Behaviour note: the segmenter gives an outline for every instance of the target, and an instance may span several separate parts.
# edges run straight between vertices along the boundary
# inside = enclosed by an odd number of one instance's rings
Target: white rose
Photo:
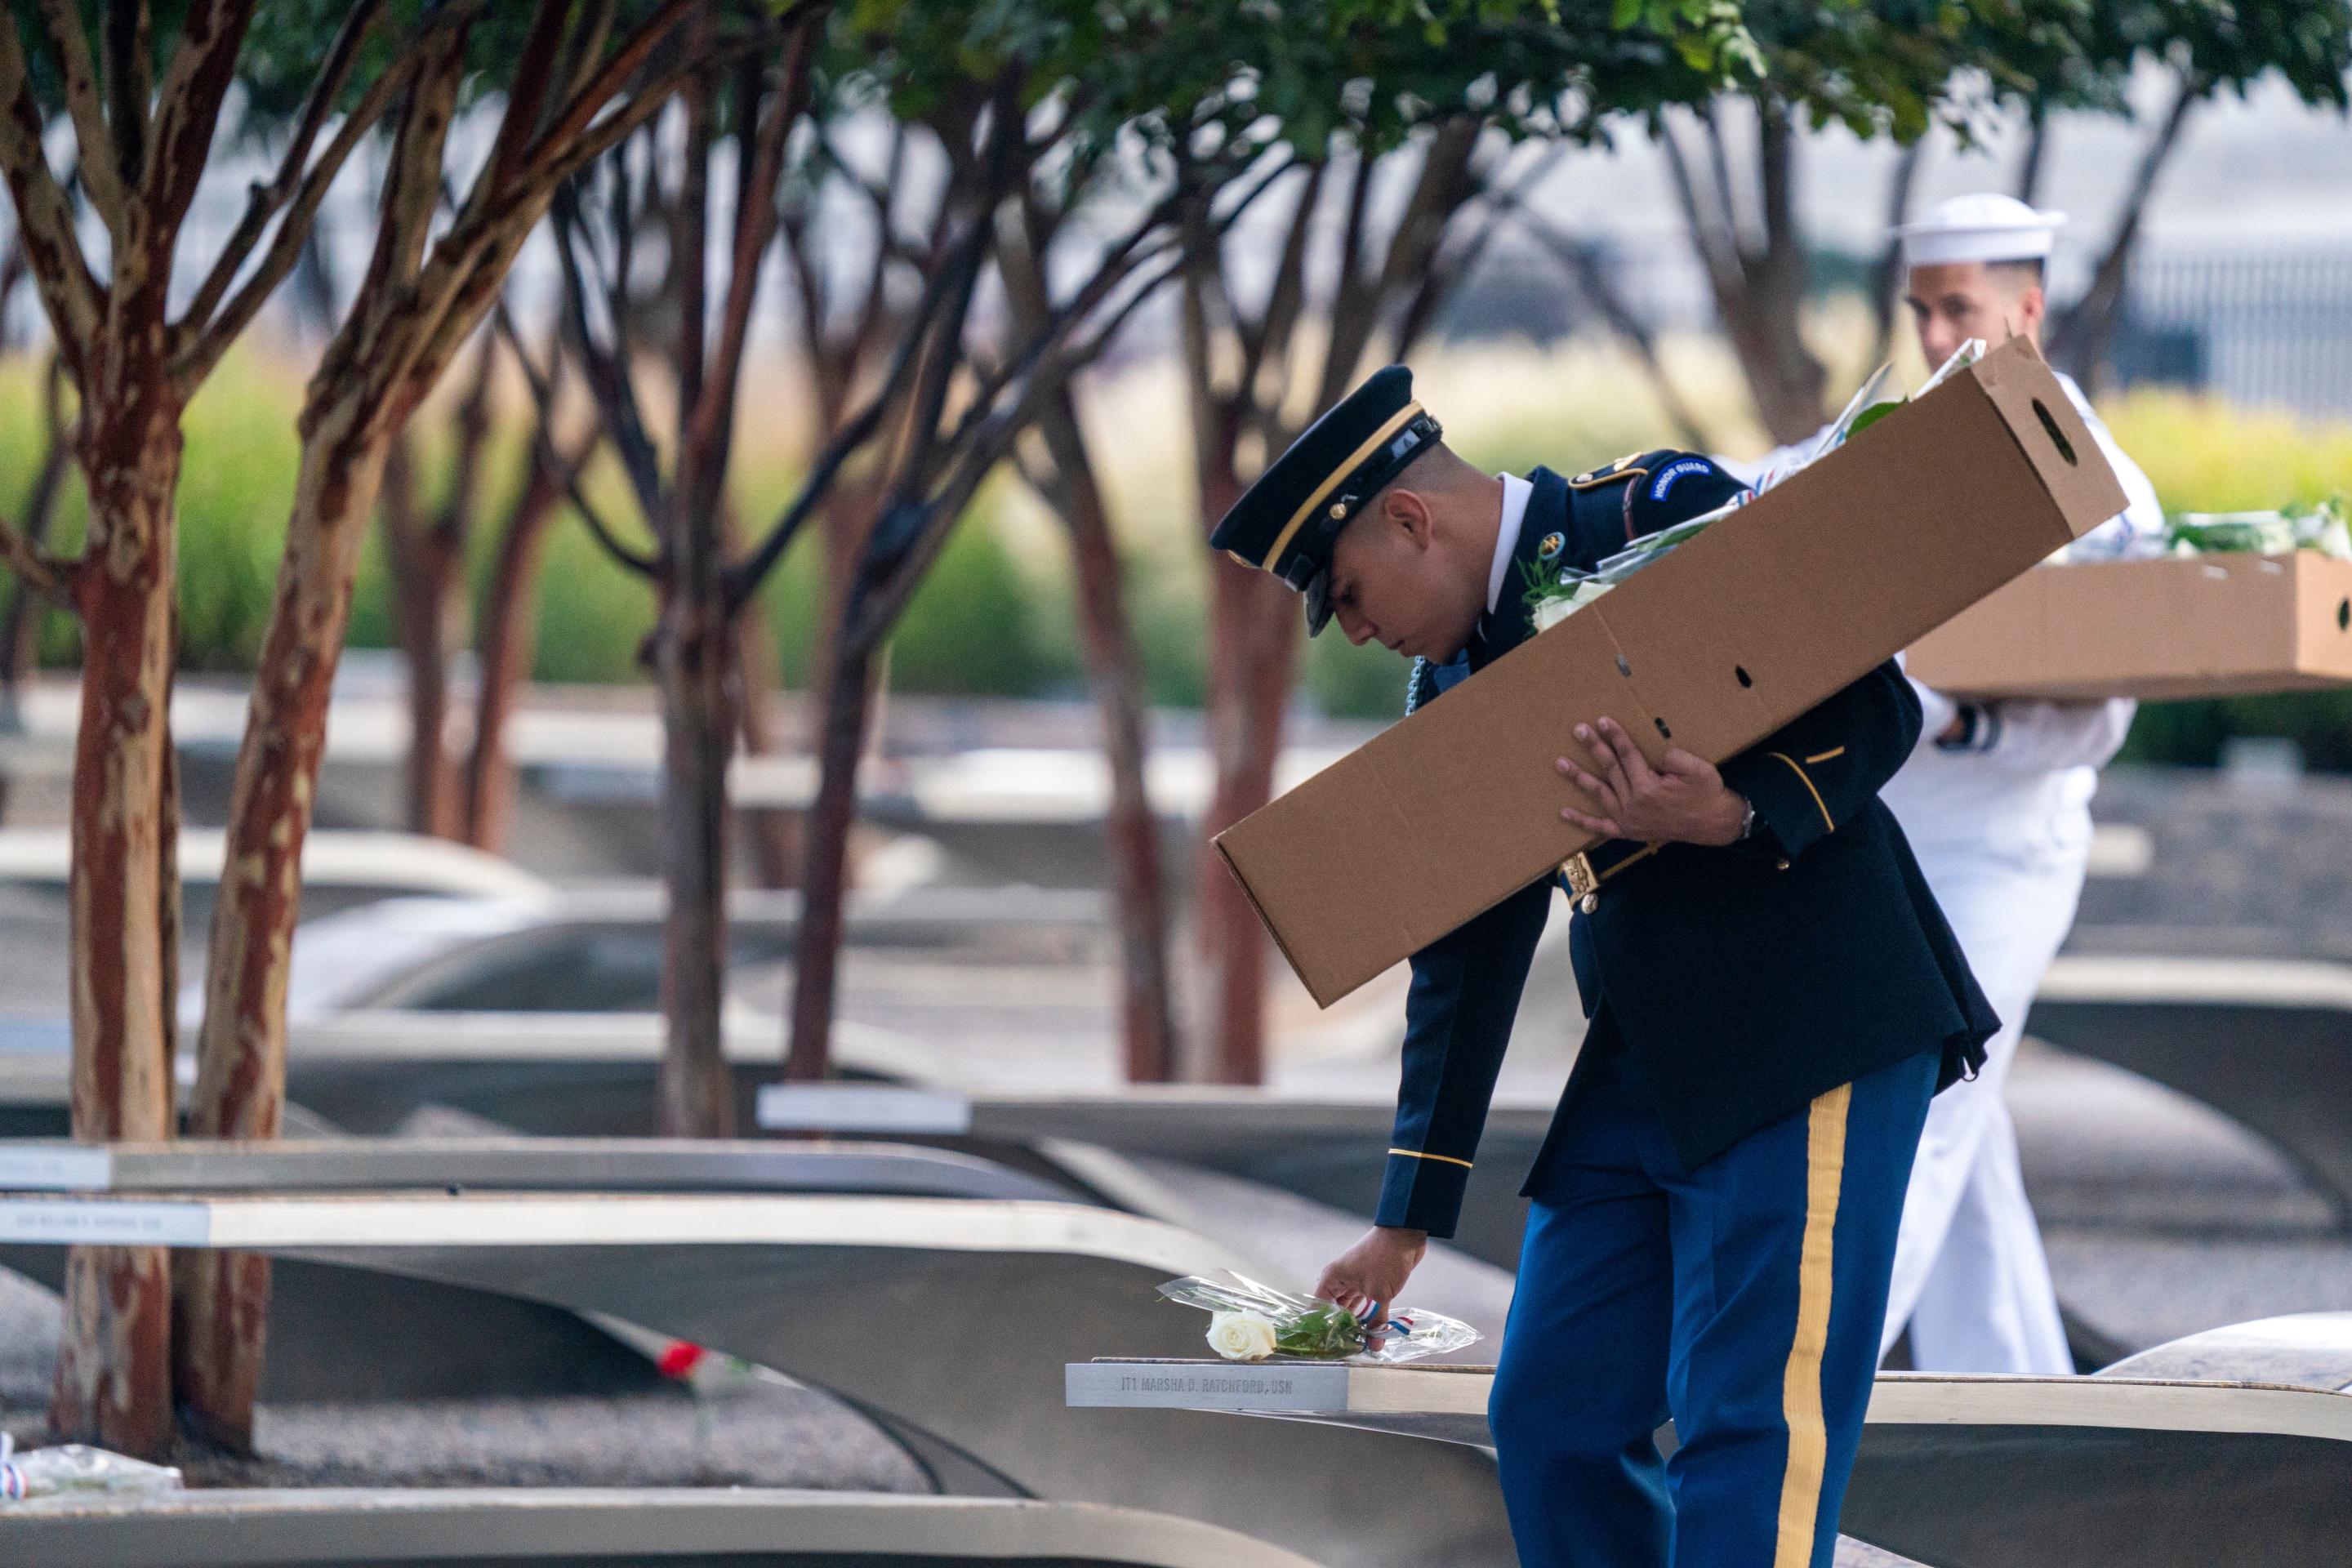
[[[1601,582],[1586,582],[1579,584],[1570,595],[1546,600],[1536,606],[1532,618],[1535,632],[1540,633],[1548,630],[1606,593],[1613,584]]]
[[[1539,603],[1533,615],[1534,630],[1538,633],[1547,631],[1566,618],[1579,606],[1574,600],[1567,598],[1555,598]]]
[[[1207,1336],[1209,1344],[1220,1356],[1232,1361],[1260,1361],[1273,1354],[1276,1347],[1276,1330],[1271,1320],[1249,1311],[1219,1311],[1213,1314]]]

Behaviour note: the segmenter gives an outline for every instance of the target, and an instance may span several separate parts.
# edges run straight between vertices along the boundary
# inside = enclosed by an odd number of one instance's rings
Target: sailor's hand
[[[1376,1226],[1324,1269],[1313,1294],[1341,1306],[1372,1327],[1383,1322],[1427,1249],[1426,1231],[1395,1226]]]
[[[1738,840],[1747,812],[1746,801],[1725,784],[1717,767],[1683,747],[1670,746],[1654,770],[1619,723],[1604,717],[1592,725],[1577,725],[1574,734],[1591,754],[1597,773],[1566,756],[1556,759],[1559,772],[1601,805],[1599,816],[1572,807],[1562,808],[1561,816],[1580,828],[1607,838],[1726,847]]]

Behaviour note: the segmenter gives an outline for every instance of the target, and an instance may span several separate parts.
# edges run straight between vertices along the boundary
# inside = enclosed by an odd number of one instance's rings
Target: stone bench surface
[[[1136,1506],[1227,1525],[1302,1553],[1370,1568],[1424,1568],[1432,1562],[1504,1568],[1513,1560],[1490,1460],[1467,1449],[1411,1455],[1422,1509],[1401,1520],[1391,1504],[1398,1437],[1337,1426],[1283,1428],[1172,1412],[1173,1433],[1066,1409],[1058,1375],[1065,1363],[1118,1347],[1172,1354],[1201,1343],[1202,1314],[1157,1299],[1160,1280],[1234,1266],[1232,1255],[1175,1226],[1083,1204],[748,1194],[351,1193],[268,1196],[26,1195],[0,1199],[0,1237],[55,1244],[109,1240],[265,1252],[341,1271],[393,1273],[600,1315],[743,1358],[846,1398],[902,1436],[911,1431],[1028,1495]]]
[[[462,1564],[471,1561],[669,1562],[865,1558],[883,1568],[894,1558],[911,1562],[1037,1560],[1137,1568],[1316,1568],[1311,1560],[1210,1523],[1102,1504],[741,1489],[629,1489],[201,1490],[142,1500],[62,1500],[0,1510],[0,1554],[15,1568],[247,1568],[247,1564],[384,1561]]]
[[[372,1139],[96,1145],[49,1140],[0,1140],[0,1191],[215,1193],[431,1187],[464,1189],[747,1190],[1066,1200],[1075,1194],[1050,1181],[969,1154],[900,1143],[835,1142],[818,1146],[758,1141],[512,1138]]]

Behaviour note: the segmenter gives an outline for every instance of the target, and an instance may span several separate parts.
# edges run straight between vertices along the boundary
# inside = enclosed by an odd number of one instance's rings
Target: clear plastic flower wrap
[[[2305,512],[2289,514],[2274,510],[2221,513],[2181,513],[2169,521],[2167,532],[2174,553],[2185,555],[2229,552],[2283,554],[2308,549],[2338,560],[2352,559],[2352,528],[2348,528],[2342,501],[2333,499]]]
[[[1453,1317],[1418,1310],[1392,1311],[1375,1333],[1349,1311],[1330,1302],[1282,1290],[1230,1272],[1218,1277],[1192,1276],[1164,1282],[1158,1289],[1166,1299],[1212,1313],[1208,1342],[1220,1356],[1234,1361],[1260,1361],[1276,1358],[1345,1362],[1361,1364],[1398,1364],[1466,1348],[1483,1337],[1479,1331]]]
[[[9,1436],[0,1433],[0,1506],[63,1493],[148,1494],[180,1490],[183,1485],[182,1472],[175,1468],[157,1466],[84,1445],[69,1444],[17,1452]]]

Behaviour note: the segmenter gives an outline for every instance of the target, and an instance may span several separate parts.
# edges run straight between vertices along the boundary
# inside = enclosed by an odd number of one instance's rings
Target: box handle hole
[[[2042,426],[2065,462],[2070,466],[2077,466],[2078,460],[2070,442],[2042,402],[2039,398],[2032,400],[2032,406]]]
[[[1738,684],[1744,689],[1751,689],[1754,683],[1752,678],[1747,670],[1742,666],[1735,666],[1735,675]]]
[[[1622,676],[1630,679],[1631,673],[1630,666],[1625,657],[1621,653],[1615,656],[1615,663]]]
[[[1654,722],[1662,737],[1670,741],[1672,737],[1672,731],[1663,718],[1654,718]]]
[[[2352,595],[2340,601],[2336,617],[2340,630],[2352,630]]]

